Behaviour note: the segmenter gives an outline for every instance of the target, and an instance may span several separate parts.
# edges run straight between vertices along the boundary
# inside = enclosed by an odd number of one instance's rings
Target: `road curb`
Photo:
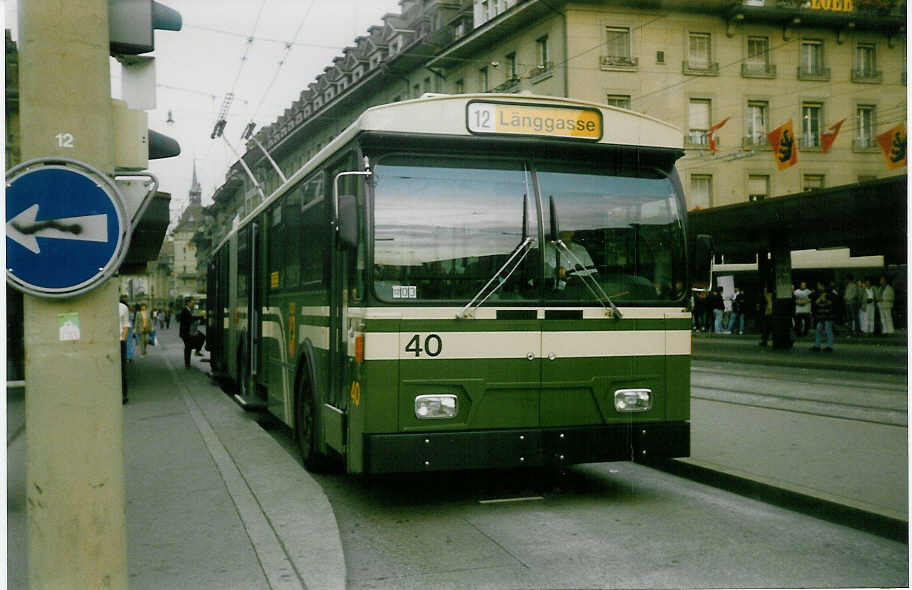
[[[757,355],[747,355],[708,353],[698,353],[694,352],[691,360],[698,361],[726,362],[772,366],[777,366],[829,370],[833,370],[900,375],[905,375],[908,371],[907,367],[867,364],[852,362],[817,361],[806,359],[794,359],[778,356],[774,358]]]
[[[908,544],[909,532],[909,523],[905,520],[847,505],[828,499],[774,485],[740,475],[717,469],[687,458],[680,459],[662,459],[640,460],[636,462],[682,477],[741,495],[802,512],[832,522],[876,534],[880,536]]]
[[[289,562],[293,571],[282,571],[281,566],[268,574],[272,588],[287,588],[301,585],[312,590],[344,590],[348,582],[341,537],[332,507],[321,487],[255,420],[212,384],[207,375],[206,386],[215,389],[215,394],[197,396],[198,383],[187,384],[186,402],[190,408],[197,406],[201,417],[212,431],[231,464],[225,467],[229,476],[234,468],[241,479],[232,486],[226,476],[226,483],[238,507],[264,568]]]

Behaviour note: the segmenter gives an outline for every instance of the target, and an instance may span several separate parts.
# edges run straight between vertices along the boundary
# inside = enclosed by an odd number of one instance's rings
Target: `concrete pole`
[[[118,320],[118,281],[111,280],[86,295],[62,301],[24,296],[26,394],[28,554],[29,585],[33,589],[121,589],[127,586],[123,434],[123,412],[121,404]],[[56,155],[79,159],[111,174],[113,170],[113,139],[109,65],[108,0],[19,0],[20,59],[20,98],[23,160]],[[79,341],[59,341],[57,314],[78,313],[81,335]]]

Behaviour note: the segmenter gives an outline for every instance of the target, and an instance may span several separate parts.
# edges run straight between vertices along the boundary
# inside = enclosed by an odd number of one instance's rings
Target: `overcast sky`
[[[149,162],[150,168],[159,178],[161,190],[172,193],[172,219],[186,204],[195,159],[204,203],[209,205],[213,191],[224,181],[227,169],[237,159],[221,139],[213,141],[210,136],[225,95],[233,91],[235,98],[230,108],[225,135],[237,151],[244,150],[240,135],[248,121],[254,120],[258,129],[273,122],[347,45],[352,45],[355,37],[366,33],[368,26],[382,23],[383,14],[399,12],[398,0],[161,0],[162,4],[181,12],[184,28],[181,32],[156,31],[157,109],[149,112],[149,127],[179,140],[182,150],[180,157]],[[18,41],[16,0],[7,0],[5,4],[5,27],[13,30],[13,38]],[[116,99],[121,95],[119,64],[112,59],[112,93]],[[174,123],[166,123],[170,110]],[[288,51],[285,46],[288,42],[296,42]]]

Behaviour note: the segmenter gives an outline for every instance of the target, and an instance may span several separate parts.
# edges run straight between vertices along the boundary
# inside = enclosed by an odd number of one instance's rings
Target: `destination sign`
[[[598,109],[551,107],[529,104],[516,104],[477,102],[470,102],[467,109],[467,129],[473,133],[483,133],[556,137],[591,140],[599,140],[602,136],[602,117]]]

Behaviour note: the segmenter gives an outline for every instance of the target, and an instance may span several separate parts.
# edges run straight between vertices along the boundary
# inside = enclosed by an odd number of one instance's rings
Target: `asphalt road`
[[[563,472],[537,471],[468,472],[367,478],[333,474],[316,476],[333,506],[340,527],[350,588],[707,587],[899,587],[908,585],[908,545],[863,527],[816,517],[817,512],[797,510],[716,487],[674,473],[634,463],[607,463],[572,467]],[[693,370],[693,463],[780,488],[894,517],[903,517],[906,494],[906,385],[901,377],[698,361]],[[288,431],[272,425],[274,436],[294,455]]]

